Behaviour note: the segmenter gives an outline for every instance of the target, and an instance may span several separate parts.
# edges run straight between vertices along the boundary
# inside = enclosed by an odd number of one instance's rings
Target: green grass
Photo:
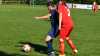
[[[50,27],[50,25],[49,21],[37,20],[31,17],[43,15],[47,14],[47,8],[45,7],[33,7],[35,8],[26,6],[25,7],[21,6],[15,6],[17,5],[13,6],[9,5],[6,6],[1,6],[0,9],[0,56],[47,56],[46,54],[42,52],[44,49],[46,45],[45,46],[44,38],[48,31]],[[78,55],[76,56],[98,56],[100,55],[99,51],[100,53],[100,36],[99,38],[100,34],[100,29],[99,31],[100,27],[100,11],[96,14],[95,15],[90,11],[92,10],[86,10],[72,9],[71,11],[72,17],[74,21],[75,25],[74,29],[70,36],[71,36],[72,39],[76,46],[78,47],[79,51]],[[20,50],[22,48],[18,47],[21,45],[21,42],[29,42],[33,44],[33,46],[35,46],[30,53],[25,53]],[[66,49],[65,51],[67,56],[72,56],[71,54],[71,50],[67,43],[66,44]],[[54,47],[58,54],[58,38],[54,40]]]

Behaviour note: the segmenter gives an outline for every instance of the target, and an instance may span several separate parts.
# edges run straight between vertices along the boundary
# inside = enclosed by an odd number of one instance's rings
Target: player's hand
[[[33,17],[36,19],[41,19],[38,17]]]
[[[60,25],[58,29],[61,30],[61,29]]]

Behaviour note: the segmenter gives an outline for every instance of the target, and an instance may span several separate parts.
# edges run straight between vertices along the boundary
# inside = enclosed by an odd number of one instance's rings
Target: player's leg
[[[71,48],[73,52],[73,54],[76,54],[78,51],[72,40],[71,41],[70,37],[66,37],[66,40],[69,45]]]
[[[96,9],[94,7],[93,11],[95,15],[96,12]]]
[[[64,50],[65,51],[64,39],[62,38],[60,38],[59,41],[59,49],[60,53],[59,56],[65,56]]]
[[[51,36],[48,35],[46,38],[46,40],[45,40],[47,45],[48,51],[48,56],[55,56],[55,54],[52,44],[53,40]]]
[[[96,13],[98,10],[96,7],[94,11]]]
[[[72,49],[72,50],[75,55],[78,51],[76,47],[73,42],[69,36],[73,28],[74,27],[67,27],[66,34],[66,38],[65,38],[67,42]]]
[[[65,56],[65,47],[64,40],[65,34],[65,30],[61,29],[60,31],[59,44],[59,49],[60,53],[59,51],[59,56]]]
[[[51,56],[55,56],[55,53],[52,45],[54,45],[52,43],[54,38],[57,36],[58,28],[59,27],[52,27],[50,32],[48,33],[48,37],[47,35],[45,42],[46,41],[48,49],[48,55]]]
[[[93,9],[93,13],[96,14],[97,10],[98,9],[94,7]]]
[[[48,35],[46,39],[46,43],[47,41],[49,45],[48,46],[50,45],[52,47],[50,52],[53,52],[54,50],[52,46],[53,39],[57,37],[55,36],[59,35],[57,34],[58,32],[58,25],[54,25],[56,26],[52,26],[50,31],[49,31]]]
[[[52,42],[53,40],[51,36],[49,35],[48,34],[45,40],[47,45],[48,50],[48,54],[49,53],[53,51]]]

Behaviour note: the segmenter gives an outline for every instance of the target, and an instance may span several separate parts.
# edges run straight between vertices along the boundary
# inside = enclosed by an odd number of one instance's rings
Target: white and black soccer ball
[[[31,50],[31,46],[29,44],[25,44],[22,46],[22,50],[25,52],[30,52]]]

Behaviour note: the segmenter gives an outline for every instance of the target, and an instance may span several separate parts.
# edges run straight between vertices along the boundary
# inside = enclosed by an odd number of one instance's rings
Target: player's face
[[[96,4],[96,2],[93,3]]]
[[[65,4],[65,0],[60,0],[59,3],[60,4]]]
[[[62,4],[62,1],[59,1],[59,4]]]

